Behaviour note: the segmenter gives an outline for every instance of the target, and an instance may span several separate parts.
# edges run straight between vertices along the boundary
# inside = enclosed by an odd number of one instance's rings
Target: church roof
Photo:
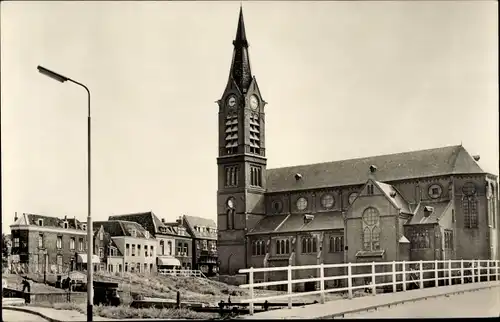
[[[317,231],[322,230],[343,229],[344,225],[341,212],[327,212],[323,213],[315,213],[310,221],[304,221],[305,214],[279,215],[269,215],[260,220],[256,225],[249,233],[249,235],[276,233],[283,233],[303,231]]]
[[[394,205],[396,208],[400,209],[401,212],[408,214],[413,214],[408,203],[402,196],[396,188],[391,185],[377,181],[374,181],[386,196]]]
[[[361,184],[368,179],[368,168],[372,165],[377,166],[377,181],[391,181],[434,176],[456,174],[470,174],[485,173],[462,145],[392,154],[313,164],[270,169],[267,172],[267,192],[279,192]],[[298,181],[295,177],[296,173],[302,175]]]
[[[452,201],[433,202],[432,201],[428,202],[420,202],[416,210],[414,215],[406,225],[425,224],[437,224],[440,219],[444,216],[451,205]],[[425,207],[432,207],[432,211],[428,217],[425,216]]]

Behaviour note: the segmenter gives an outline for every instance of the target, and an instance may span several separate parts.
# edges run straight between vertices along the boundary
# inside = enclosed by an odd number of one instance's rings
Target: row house
[[[40,272],[63,273],[73,269],[82,268],[87,268],[87,225],[74,218],[69,218],[66,216],[62,219],[43,215],[24,213],[19,216],[15,213],[14,224],[10,226],[12,237],[12,245],[11,268],[13,271],[25,273],[31,272],[35,273]],[[91,259],[93,264],[98,265],[100,260],[96,256]]]
[[[108,220],[124,220],[138,223],[148,231],[150,235],[156,239],[157,243],[156,264],[158,269],[169,269],[180,268],[187,265],[185,259],[188,255],[183,254],[184,244],[189,242],[184,240],[183,236],[178,236],[177,230],[170,226],[166,225],[164,219],[160,220],[151,210],[150,212],[134,213],[130,214],[110,216]],[[181,245],[180,252],[176,252],[176,239],[180,239],[179,244]]]
[[[164,218],[160,220],[152,211],[147,212],[110,216],[109,220],[125,220],[138,223],[143,226],[157,240],[157,267],[160,269],[166,269],[179,268],[200,270],[208,275],[214,274],[218,271],[217,250],[217,231],[216,224],[213,220],[192,216],[181,216],[174,222],[166,222]]]
[[[97,250],[101,259],[99,263],[110,271],[121,272],[121,271],[130,272],[147,273],[156,272],[156,256],[157,242],[144,227],[135,222],[120,220],[110,220],[106,221],[98,221],[93,224],[100,229],[95,232],[99,243]]]

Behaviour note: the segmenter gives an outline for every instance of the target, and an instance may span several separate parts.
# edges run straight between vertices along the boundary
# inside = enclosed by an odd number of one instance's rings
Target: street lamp
[[[87,314],[87,321],[91,322],[93,319],[93,265],[92,261],[93,249],[92,245],[93,239],[93,233],[91,213],[91,125],[90,102],[90,91],[86,86],[74,80],[40,66],[36,67],[40,73],[62,83],[68,81],[80,86],[84,88],[88,95],[88,111],[87,134],[87,145],[88,167],[88,187],[87,185],[88,193],[88,200],[87,237],[88,248],[87,251],[87,293],[88,297]]]

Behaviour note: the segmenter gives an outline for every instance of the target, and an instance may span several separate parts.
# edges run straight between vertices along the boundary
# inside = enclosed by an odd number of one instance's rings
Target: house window
[[[336,252],[343,252],[344,246],[344,237],[342,236],[331,236],[329,240],[329,252],[333,253]]]
[[[453,241],[453,231],[451,230],[445,230],[444,234],[445,238],[445,249],[452,249],[454,248]]]
[[[362,217],[363,229],[363,247],[365,251],[374,251],[380,249],[380,218],[378,210],[372,207],[370,207],[364,210]]]
[[[182,251],[182,243],[179,243],[177,246],[177,255],[181,255]]]
[[[289,254],[290,252],[290,241],[287,239],[279,239],[277,240],[276,241],[276,251],[277,255],[282,255]]]
[[[141,267],[140,263],[137,263],[136,266],[138,272],[141,272]]]
[[[207,249],[208,251],[208,244],[207,240],[203,240],[202,243],[202,249],[206,251]]]
[[[110,264],[108,266],[108,271],[112,273],[113,271],[113,266],[114,265]]]
[[[140,255],[141,253],[141,246],[139,243],[137,246],[137,256],[142,256]]]
[[[185,256],[188,256],[188,243],[184,243],[184,247],[183,251],[185,254]]]
[[[64,229],[68,229],[68,222],[64,222]]]
[[[154,257],[154,246],[150,245],[150,256],[153,257]]]
[[[38,224],[39,226],[43,226],[43,219],[38,219]]]
[[[87,224],[82,224],[82,229],[85,230],[87,229]]]
[[[44,235],[40,233],[39,235],[38,242],[38,246],[39,248],[43,248],[44,244]]]
[[[144,272],[147,272],[148,264],[146,263],[144,263]]]
[[[172,242],[170,241],[167,242],[167,247],[168,255],[172,255]],[[164,255],[164,250],[162,250],[162,251]]]
[[[125,263],[125,270],[123,271],[128,272],[128,263]]]
[[[144,245],[145,257],[148,257],[148,245]]]
[[[478,226],[478,219],[477,202],[477,198],[474,196],[464,196],[462,200],[462,203],[464,215],[464,224],[465,228],[477,228]]]
[[[103,241],[104,237],[103,239],[104,235],[102,231],[100,231],[99,234],[99,240],[102,241]]]
[[[61,249],[62,247],[62,241],[63,237],[61,236],[57,236],[57,238],[56,245],[57,249]]]
[[[306,254],[307,253],[316,253],[317,251],[317,239],[314,237],[302,237],[302,253]]]
[[[161,254],[164,255],[165,255],[165,247],[163,239],[162,241],[161,239],[160,244]]]
[[[262,171],[261,167],[255,166],[250,166],[251,178],[251,183],[250,181],[251,186],[262,187]]]
[[[121,274],[122,270],[122,264],[119,264],[118,267],[118,272],[120,272]]]
[[[126,244],[126,256],[130,256],[130,245],[128,244]]]
[[[62,255],[57,255],[57,271],[60,275],[63,271],[63,259]]]
[[[84,247],[84,242],[83,238],[79,238],[79,251],[83,251]]]
[[[132,256],[135,256],[136,252],[136,245],[134,244],[132,244]]]
[[[99,250],[99,256],[100,258],[104,258],[104,248],[100,247]]]
[[[70,250],[74,250],[75,248],[75,237],[71,237],[70,240]]]
[[[228,166],[226,167],[225,168],[225,177],[226,181],[225,183],[226,187],[236,187],[238,184],[239,173],[239,169],[238,166]]]
[[[14,239],[13,247],[14,247],[18,248],[20,243],[20,239],[17,237],[15,238]]]
[[[257,240],[252,243],[252,253],[254,256],[258,256],[265,255],[265,241],[261,240]]]
[[[425,249],[430,248],[430,243],[429,232],[426,228],[422,230],[416,230],[412,232],[411,248],[414,249]]]
[[[374,194],[373,185],[367,185],[367,193],[368,195],[372,195]]]

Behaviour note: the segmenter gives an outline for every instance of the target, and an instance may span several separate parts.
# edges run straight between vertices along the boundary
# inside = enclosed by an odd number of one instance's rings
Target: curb
[[[51,322],[65,322],[63,321],[57,320],[49,317],[39,312],[30,310],[25,308],[20,307],[8,306],[6,307],[2,307],[2,310],[6,310],[17,311],[34,315],[36,315],[45,319]]]
[[[409,302],[415,302],[439,297],[459,294],[463,294],[467,292],[470,292],[498,287],[500,287],[500,284],[496,285],[484,286],[466,290],[455,291],[448,293],[433,295],[424,296],[410,299],[394,301],[392,302],[376,305],[358,309],[350,310],[339,313],[324,316],[316,319],[334,319],[339,317],[344,318],[345,315],[348,314],[363,312],[369,311],[374,309],[376,310],[379,308],[389,307],[389,309],[391,305],[396,305],[403,304]]]

